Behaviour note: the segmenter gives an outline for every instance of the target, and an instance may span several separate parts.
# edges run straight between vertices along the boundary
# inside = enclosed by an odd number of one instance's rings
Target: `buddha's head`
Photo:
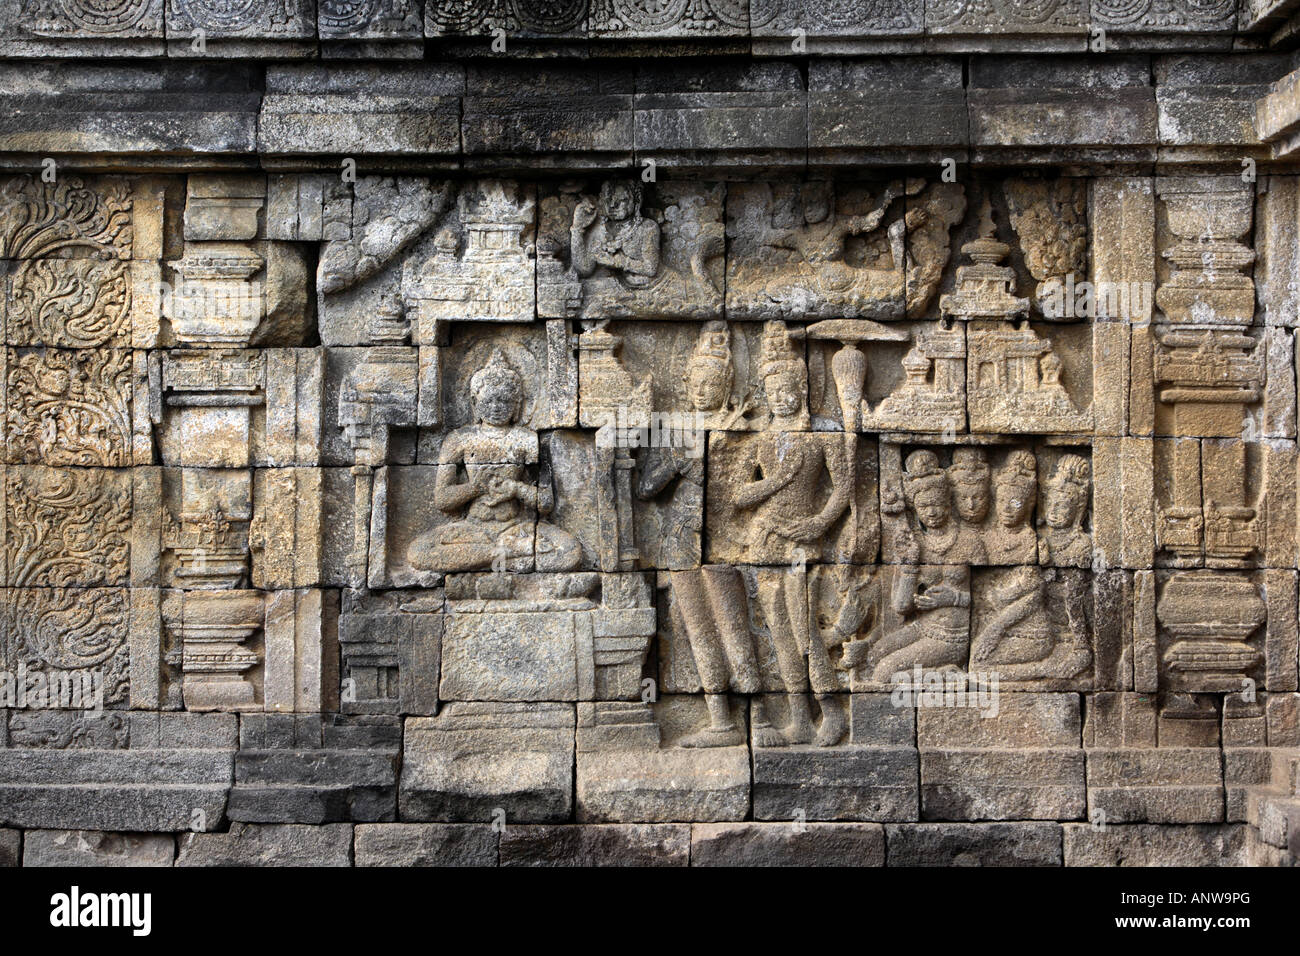
[[[470,392],[476,422],[500,426],[511,424],[517,420],[522,409],[523,385],[521,376],[510,364],[499,347],[493,353],[488,362],[470,378]]]

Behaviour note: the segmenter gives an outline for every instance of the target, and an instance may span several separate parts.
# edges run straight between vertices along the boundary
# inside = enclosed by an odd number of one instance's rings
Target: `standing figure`
[[[704,692],[710,721],[706,727],[681,739],[684,747],[732,746],[744,743],[744,735],[730,708],[727,693],[758,694],[762,689],[755,648],[750,630],[748,596],[739,570],[727,564],[697,567],[704,506],[704,458],[686,448],[659,447],[648,449],[637,484],[637,496],[642,500],[654,499],[675,483],[660,533],[663,543],[660,563],[671,568],[669,579],[675,608],[679,614]],[[687,369],[688,394],[696,412],[711,415],[726,407],[734,376],[725,323],[707,323]],[[773,732],[761,699],[753,696],[751,718],[756,734],[769,735]]]
[[[814,742],[824,747],[837,743],[846,731],[844,716],[829,698],[840,687],[821,636],[810,634],[806,561],[819,549],[822,538],[848,508],[850,494],[840,445],[808,431],[807,370],[783,322],[767,323],[763,335],[761,372],[771,416],[768,430],[758,435],[754,458],[734,492],[733,504],[737,510],[753,510],[747,545],[748,558],[756,564],[783,566],[759,568],[759,600],[772,638],[789,708],[789,721],[780,733],[755,734],[760,745],[775,745]],[[821,703],[822,723],[814,735],[808,691],[810,687]],[[816,504],[824,476],[829,476],[831,489],[825,504]]]

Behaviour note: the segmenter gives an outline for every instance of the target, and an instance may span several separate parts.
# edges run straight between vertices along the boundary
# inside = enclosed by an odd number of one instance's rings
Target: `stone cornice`
[[[1270,142],[1286,134],[1286,82],[1273,86],[1295,63],[1289,54],[1218,54],[999,55],[772,59],[723,58],[508,61],[496,60],[296,62],[185,61],[9,61],[0,63],[0,159],[8,168],[35,168],[47,156],[73,168],[262,167],[276,169],[333,169],[348,156],[367,169],[552,171],[641,167],[649,159],[664,167],[739,174],[764,170],[875,168],[954,161],[960,165],[1043,164],[1139,168],[1217,165],[1235,169],[1243,159],[1270,162]]]
[[[1293,37],[1294,0],[876,0],[666,0],[657,4],[630,0],[400,0],[253,0],[236,6],[206,0],[129,0],[104,13],[83,0],[3,0],[5,28],[0,33],[0,56],[193,56],[192,43],[200,30],[214,55],[320,57],[375,55],[421,58],[427,49],[489,52],[493,39],[504,40],[515,55],[551,55],[558,50],[598,55],[656,48],[676,53],[723,52],[763,55],[955,52],[1086,52],[1101,40],[1110,50],[1230,50],[1288,43]]]

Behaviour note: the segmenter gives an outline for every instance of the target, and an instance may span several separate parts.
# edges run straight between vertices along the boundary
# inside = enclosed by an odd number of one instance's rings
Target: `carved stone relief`
[[[84,466],[124,466],[132,464],[132,403],[135,372],[132,353],[119,350],[45,350],[6,349],[6,461]]]
[[[538,312],[542,316],[595,318],[630,317],[708,318],[720,314],[722,305],[724,236],[722,185],[644,184],[636,180],[611,179],[589,187],[577,183],[542,198],[538,252]]]
[[[1170,786],[1205,814],[1246,798],[1219,761],[1226,740],[1284,738],[1297,685],[1295,336],[1255,320],[1253,191],[1234,176],[1105,177],[1037,172],[822,180],[756,169],[736,178],[594,174],[364,175],[349,183],[318,172],[176,174],[148,179],[5,179],[0,196],[0,249],[5,263],[2,670],[101,675],[109,707],[233,719],[237,753],[288,750],[381,764],[384,821],[481,823],[499,806],[514,821],[660,823],[790,820],[935,823],[1040,820],[1078,824],[1128,751],[1195,752]],[[502,21],[552,35],[681,33],[790,21],[791,3],[738,18],[695,0],[651,13],[609,5],[424,5],[440,36],[474,35]],[[1151,316],[1059,311],[1055,289],[1099,278],[1142,242],[1150,246]],[[397,41],[418,9],[395,3],[319,4],[323,39]],[[27,714],[7,722],[7,748],[134,749],[135,736]],[[900,35],[933,22],[937,37],[984,33],[1000,5],[876,11]],[[1069,3],[1014,10],[1043,38],[1074,33],[1083,23]],[[238,17],[189,4],[171,10],[244,38]],[[331,792],[323,814],[360,821],[365,802]],[[854,36],[830,8],[812,14],[826,36]],[[235,772],[233,814],[260,800]],[[926,703],[959,683],[976,703]],[[1147,218],[1104,204],[1123,189]],[[274,721],[325,713],[322,729]]]
[[[116,470],[33,466],[8,466],[5,475],[5,547],[9,587],[54,587],[120,585],[130,583],[130,553],[132,510],[132,491],[128,473]]]

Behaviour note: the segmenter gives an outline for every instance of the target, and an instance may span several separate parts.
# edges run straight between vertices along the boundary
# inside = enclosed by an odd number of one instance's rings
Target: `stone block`
[[[1053,823],[905,823],[885,825],[887,860],[889,866],[1057,866],[1062,864],[1061,825]]]
[[[572,704],[516,703],[499,704],[460,702],[448,704],[437,718],[407,718],[398,810],[403,821],[491,822],[503,812],[506,823],[564,821],[572,812],[575,716]]]
[[[1044,749],[988,750],[946,749],[920,752],[921,816],[928,820],[1066,820],[1082,817],[1086,806],[1084,752],[1080,749]]]
[[[688,866],[691,848],[691,827],[685,824],[602,825],[552,826],[525,825],[507,826],[500,836],[500,866]]]
[[[1063,825],[1064,841],[1064,866],[1112,866],[1144,867],[1165,866],[1208,867],[1245,865],[1246,827],[1239,825],[1194,825],[1181,827],[1137,824],[1099,827],[1080,823],[1067,823]]]
[[[353,827],[349,824],[299,825],[261,825],[234,823],[227,833],[189,833],[179,838],[176,866],[321,866],[346,867],[352,864]]]
[[[343,821],[389,822],[396,819],[398,778],[400,762],[400,728],[396,718],[353,718],[367,723],[319,726],[321,717],[301,718],[317,725],[309,738],[296,731],[292,740],[278,740],[268,731],[242,742],[235,759],[235,785],[231,791],[227,814],[232,821],[255,823],[293,823],[316,824]],[[321,731],[330,732],[327,740]]]
[[[142,155],[155,152],[175,152],[193,157],[253,151],[256,147],[257,120],[261,96],[253,67],[236,64],[214,71],[196,65],[176,62],[81,64],[75,70],[56,60],[42,63],[10,61],[3,70],[0,88],[4,90],[7,118],[0,130],[0,143],[6,150],[27,150],[34,139],[59,145],[58,151]],[[106,93],[113,97],[109,107],[102,96]]]
[[[16,867],[20,865],[22,832],[14,829],[0,829],[0,867]]]
[[[868,823],[813,823],[798,825],[787,823],[714,823],[691,825],[691,866],[757,866],[772,867],[795,866],[883,866],[885,861],[884,826]]]
[[[1090,749],[1087,754],[1087,782],[1090,819],[1100,814],[1107,824],[1132,823],[1217,823],[1223,821],[1225,811],[1221,752],[1212,748],[1144,749],[1115,749]]]
[[[802,75],[793,63],[753,62],[682,69],[682,64],[664,65],[653,63],[637,69],[633,114],[636,156],[651,156],[659,163],[676,166],[707,156],[710,166],[802,162],[808,146],[807,96]]]
[[[1115,156],[1153,159],[1158,138],[1158,109],[1146,61],[1136,56],[1105,61],[1058,59],[1046,71],[1038,60],[1025,58],[975,60],[968,88],[971,146],[975,150],[996,149],[1002,151],[1046,147],[1062,157],[1077,147],[1100,147]]]
[[[1044,694],[1015,693],[999,695],[996,711],[987,713],[973,708],[919,708],[917,716],[917,742],[922,750],[965,746],[998,749],[1078,748],[1081,742],[1081,713],[1079,696],[1074,694]]]
[[[147,834],[109,833],[81,830],[29,830],[24,834],[23,866],[31,867],[171,867],[176,853],[175,838],[169,834]]]
[[[856,820],[880,822],[916,819],[918,808],[918,756],[912,747],[844,747],[827,749],[801,746],[772,748],[755,747],[753,751],[754,792],[752,809],[757,820]]]
[[[843,162],[849,157],[865,163],[877,162],[882,150],[889,156],[964,158],[968,139],[967,109],[961,62],[954,58],[881,58],[869,60],[817,59],[810,60],[808,79],[808,147],[811,155],[832,162]],[[903,129],[889,119],[897,109],[907,110],[908,122]]]
[[[594,822],[668,822],[686,820],[741,820],[750,811],[751,779],[749,749],[742,745],[691,747],[681,742],[706,719],[700,697],[668,695],[649,708],[636,702],[580,703],[577,736],[577,813],[580,820]],[[741,703],[735,716],[739,729],[736,740],[744,742],[745,715]]]
[[[520,156],[535,156],[541,163],[580,164],[584,159],[603,166],[630,166],[635,145],[633,104],[635,90],[633,70],[615,65],[600,71],[550,64],[538,71],[540,64],[502,64],[477,63],[467,66],[461,128],[465,152],[483,163],[517,163]]]
[[[269,71],[258,123],[258,148],[269,153],[293,155],[327,154],[343,156],[371,154],[413,154],[454,158],[460,151],[459,109],[465,81],[462,70],[450,65],[392,64],[382,65],[305,64],[277,66]]]
[[[498,859],[498,834],[487,824],[360,823],[355,827],[354,856],[356,866],[496,866]]]

